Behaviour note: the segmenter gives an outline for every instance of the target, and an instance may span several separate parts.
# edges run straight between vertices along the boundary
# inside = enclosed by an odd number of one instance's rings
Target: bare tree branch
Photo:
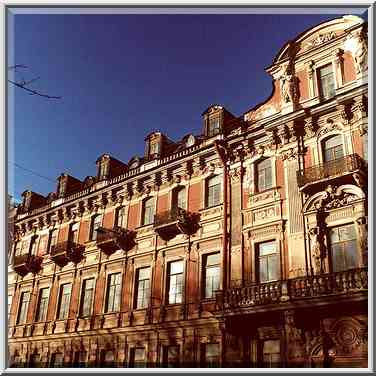
[[[25,84],[17,82],[10,80],[7,81],[18,87],[30,93],[32,94],[30,95],[35,95],[43,97],[50,99],[60,99],[63,97],[57,96],[52,96],[45,94],[42,93],[36,90],[32,90],[32,89],[26,87]]]
[[[29,95],[35,95],[50,99],[60,99],[63,97],[59,96],[53,96],[46,94],[42,93],[38,90],[36,89],[32,89],[28,87],[27,86],[36,81],[40,79],[40,77],[36,77],[27,81],[23,78],[20,80],[13,81],[8,79],[8,82],[28,92]],[[22,64],[18,64],[13,66],[8,67],[8,70],[12,70],[17,71],[17,68],[28,68],[28,66]]]

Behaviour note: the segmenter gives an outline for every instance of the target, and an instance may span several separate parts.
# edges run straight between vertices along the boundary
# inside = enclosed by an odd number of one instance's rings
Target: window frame
[[[146,198],[142,201],[141,220],[141,226],[145,226],[152,225],[154,222],[154,218],[156,211],[155,207],[155,203],[156,201],[154,196],[151,196]],[[149,218],[149,222],[146,222],[146,210],[147,208],[151,208],[151,215],[149,212],[149,214],[151,218]],[[151,205],[150,206],[146,206],[150,201]]]
[[[38,296],[37,307],[35,314],[35,321],[38,322],[42,322],[46,321],[47,317],[49,303],[50,295],[50,287],[41,287],[38,292]],[[42,317],[40,317],[41,315],[41,303],[42,299],[46,300],[46,303],[45,310]],[[44,299],[42,295],[44,290],[47,290],[47,297],[45,298]]]
[[[80,293],[79,312],[79,317],[88,317],[92,316],[93,312],[93,306],[95,295],[96,280],[95,277],[87,277],[82,280],[81,285]],[[86,293],[87,291],[91,291],[90,303],[90,307],[89,308],[88,307],[89,313],[83,311],[87,300]],[[86,285],[88,281],[92,281],[92,286],[90,289],[86,289]]]
[[[206,292],[207,290],[207,269],[212,269],[217,268],[218,270],[218,290],[220,289],[221,281],[221,252],[219,251],[209,251],[209,252],[202,254],[201,261],[201,298],[204,299],[214,299],[215,297],[215,293],[211,296],[207,296]],[[218,255],[219,257],[219,263],[208,266],[207,263],[208,257],[212,256],[213,255]],[[217,290],[212,290],[213,292]]]
[[[165,288],[166,294],[165,299],[166,305],[184,304],[185,294],[185,263],[183,259],[173,259],[168,261],[166,267],[167,268],[166,273],[166,281]],[[177,303],[176,298],[177,294],[175,294],[175,300],[174,302],[170,302],[170,298],[171,278],[173,276],[179,276],[177,275],[181,275],[181,301]],[[182,265],[182,272],[178,273],[171,274],[171,265],[175,263],[181,263]],[[178,286],[178,284],[175,285]]]
[[[219,115],[214,116],[210,117],[209,117],[207,121],[207,133],[208,137],[214,137],[220,134],[221,134],[222,129],[221,128],[221,119]],[[213,128],[213,124],[217,124],[217,126]]]
[[[317,83],[318,95],[321,99],[326,100],[333,98],[336,94],[336,72],[335,67],[331,61],[324,63],[316,68],[316,79]],[[328,95],[328,96],[324,95],[322,82],[322,78],[321,71],[330,66],[331,68],[331,72],[333,79],[333,91],[332,95]],[[328,75],[327,73],[324,77],[325,77],[329,76]]]
[[[343,135],[336,133],[337,134],[333,134],[329,135],[321,140],[321,144],[322,158],[323,163],[328,163],[333,162],[338,159],[342,158],[346,155],[345,152],[345,145]],[[327,148],[327,142],[333,139],[337,138],[341,140],[341,143],[336,145],[329,148]],[[337,158],[335,156],[337,148],[338,150],[340,146],[343,154]],[[330,154],[336,158],[329,159],[328,160],[326,155],[328,151],[333,151],[335,152]]]
[[[134,297],[134,301],[133,304],[135,310],[147,309],[150,304],[151,298],[151,288],[152,290],[151,281],[151,268],[152,267],[144,265],[146,266],[140,266],[136,268],[135,273]],[[148,280],[149,282],[148,292],[148,296],[146,300],[147,305],[139,306],[138,304],[138,300],[139,302],[138,296],[140,289],[140,283],[141,281],[145,281]],[[141,280],[139,279],[140,271],[140,270],[144,269],[148,269],[149,276],[148,277]],[[146,289],[145,288],[141,291],[145,291]],[[145,296],[145,294],[142,295]]]
[[[115,227],[124,228],[126,228],[126,221],[127,217],[126,212],[126,206],[118,206],[120,207],[116,208],[115,217]],[[122,219],[121,222],[121,224],[119,220],[120,218]],[[120,213],[124,213],[121,215],[120,217]]]
[[[217,206],[221,204],[222,196],[222,181],[223,177],[222,174],[217,174],[209,176],[205,180],[205,209],[208,209]],[[218,182],[216,184],[210,185],[211,181],[214,181],[214,179],[218,179]],[[217,200],[214,199],[217,194],[218,196]],[[220,190],[218,191],[220,192],[216,192],[216,189]],[[211,195],[213,195],[212,199],[211,200]],[[212,188],[213,192],[211,190]]]
[[[335,226],[330,226],[328,229],[328,238],[330,257],[330,267],[331,271],[335,273],[338,272],[342,272],[356,268],[360,268],[362,256],[360,248],[358,244],[358,236],[355,223],[348,223],[342,224]],[[350,239],[346,239],[345,241],[338,241],[333,244],[339,245],[339,244],[343,245],[344,243],[353,242],[355,251],[353,256],[355,256],[355,266],[350,268],[347,264],[344,269],[340,268],[341,269],[335,269],[335,258],[333,254],[333,250],[332,231],[346,227],[353,227],[354,238]],[[347,260],[343,257],[345,252],[346,254],[348,251],[347,249],[341,248],[342,253],[341,260]]]
[[[103,215],[104,214],[100,213],[92,216],[91,220],[90,229],[90,241],[96,241],[98,236],[97,230],[97,228],[101,227],[102,227],[103,221]],[[97,224],[96,222],[99,217],[99,221]],[[98,223],[98,227],[96,228],[95,227]],[[95,232],[95,237],[94,235]]]
[[[59,285],[58,305],[57,304],[56,315],[56,320],[64,320],[68,319],[69,315],[70,306],[72,293],[72,282],[64,282]],[[61,317],[61,311],[63,295],[64,286],[67,286],[65,285],[70,285],[69,299],[68,300],[66,313],[65,317]],[[67,295],[69,294],[64,294]]]
[[[114,271],[108,274],[107,273],[106,286],[106,291],[105,300],[104,313],[108,313],[119,312],[121,308],[122,288],[122,280],[123,274],[119,271]],[[113,295],[112,310],[109,309],[109,298],[112,285],[113,286],[115,286]],[[119,283],[117,284],[111,284],[111,278],[114,276],[119,276]],[[118,299],[118,304],[117,309],[114,309],[115,300]],[[116,298],[117,294],[119,294],[118,297]]]
[[[172,191],[171,209],[176,208],[180,208],[186,210],[187,208],[187,187],[184,185],[177,185]],[[179,202],[179,194],[182,192],[184,192],[184,200],[183,205],[180,205]]]
[[[17,315],[16,325],[25,325],[27,321],[27,317],[31,298],[31,293],[29,290],[25,290],[21,292],[21,293],[18,306]],[[25,294],[27,294],[28,298],[27,300],[22,299],[27,295]],[[25,306],[22,305],[25,303]],[[22,316],[21,318],[21,314],[22,312]]]
[[[279,242],[277,238],[270,239],[266,239],[255,243],[256,253],[256,279],[258,284],[270,283],[275,282],[281,280],[282,276],[282,264],[280,247]],[[270,279],[269,277],[270,273],[269,268],[269,260],[272,256],[270,255],[275,255],[277,262],[277,266],[278,270],[276,271],[277,275],[276,279]],[[264,255],[260,256],[260,248],[263,244],[274,243],[275,247],[275,252],[271,254]],[[267,268],[268,280],[261,280],[261,260],[265,259],[267,260]]]
[[[273,161],[272,157],[264,157],[266,158],[261,158],[256,161],[255,162],[255,183],[256,193],[260,193],[275,188],[275,169],[273,165]],[[260,180],[261,174],[260,176],[259,166],[266,162],[270,163],[270,167],[266,168],[264,168],[260,171],[264,171],[264,184],[261,188]],[[267,182],[267,170],[270,170],[270,182],[268,185]]]
[[[57,244],[58,242],[58,238],[59,230],[58,228],[54,228],[49,231],[48,242],[47,254],[50,254],[51,252],[51,247]],[[56,236],[52,236],[55,234],[56,234]],[[54,242],[53,241],[52,243],[53,239],[55,239]]]

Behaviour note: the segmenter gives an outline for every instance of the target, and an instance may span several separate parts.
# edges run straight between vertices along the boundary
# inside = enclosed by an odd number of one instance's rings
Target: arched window
[[[256,167],[256,171],[257,191],[261,192],[270,188],[272,188],[273,184],[272,173],[272,165],[271,160],[269,157],[268,159],[264,159],[257,163]]]
[[[142,219],[142,225],[146,225],[150,224],[154,222],[154,198],[152,197],[150,197],[143,202]]]
[[[186,191],[185,187],[178,187],[174,190],[173,194],[173,198],[172,207],[174,208],[178,207],[179,208],[185,209],[186,207]]]
[[[342,135],[336,135],[328,138],[323,142],[324,160],[324,162],[327,162],[338,159],[344,156],[344,152],[342,139]]]
[[[210,207],[218,205],[221,203],[221,177],[222,176],[218,175],[212,177],[207,180],[206,199],[206,207]]]

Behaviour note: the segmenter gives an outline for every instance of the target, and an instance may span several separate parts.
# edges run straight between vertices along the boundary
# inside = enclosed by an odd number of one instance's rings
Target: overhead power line
[[[52,179],[48,177],[42,175],[36,172],[22,166],[18,164],[13,162],[8,162],[11,163],[16,167],[28,172],[34,175],[49,181],[55,183],[55,180]]]

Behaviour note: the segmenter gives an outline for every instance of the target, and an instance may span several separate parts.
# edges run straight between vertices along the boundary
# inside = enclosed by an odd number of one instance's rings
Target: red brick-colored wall
[[[296,75],[298,79],[298,83],[300,98],[300,100],[305,100],[309,98],[309,91],[308,80],[308,76],[306,71],[300,71],[296,73]]]
[[[307,168],[312,166],[313,164],[312,154],[312,150],[309,146],[307,150],[307,151],[304,156],[304,168]]]
[[[130,229],[134,229],[139,226],[140,221],[139,218],[139,210],[140,204],[138,203],[130,206],[129,211],[128,224],[128,228]]]
[[[343,55],[344,77],[344,83],[346,83],[352,81],[356,79],[356,74],[355,70],[354,61],[350,53],[349,52],[345,52]]]
[[[46,254],[48,243],[48,235],[46,234],[47,235],[42,235],[39,241],[38,252],[38,256],[44,256],[42,255]]]
[[[103,227],[107,228],[109,229],[113,227],[114,223],[115,211],[109,211],[111,212],[106,212],[103,217]]]
[[[191,212],[197,212],[201,209],[203,208],[203,204],[201,202],[201,198],[202,184],[204,184],[204,182],[197,182],[199,183],[192,184],[189,188],[189,195],[188,210]]]
[[[359,131],[354,131],[352,134],[352,139],[353,143],[354,153],[355,153],[361,156],[363,155],[363,144],[362,139],[359,133]]]
[[[88,241],[89,240],[90,226],[91,222],[90,220],[86,220],[82,222],[81,223],[79,227],[79,243],[82,244]]]
[[[157,202],[157,213],[161,213],[168,210],[169,208],[169,194],[166,194],[159,196]]]

